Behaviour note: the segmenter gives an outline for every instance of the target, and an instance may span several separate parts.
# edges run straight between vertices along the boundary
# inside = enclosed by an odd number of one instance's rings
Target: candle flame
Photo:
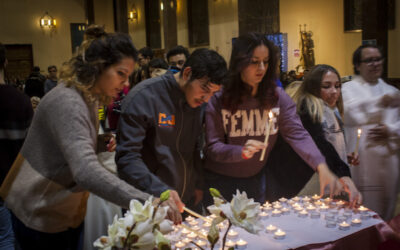
[[[358,137],[360,137],[362,133],[362,130],[359,128],[357,131]]]
[[[272,119],[273,118],[273,114],[272,111],[269,111],[269,118]]]

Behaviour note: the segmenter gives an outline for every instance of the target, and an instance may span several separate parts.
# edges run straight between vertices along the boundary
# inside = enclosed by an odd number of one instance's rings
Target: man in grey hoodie
[[[197,49],[188,59],[180,72],[173,74],[166,74],[156,78],[149,79],[134,87],[124,99],[117,137],[116,159],[119,176],[127,182],[141,190],[157,196],[167,189],[172,189],[171,194],[175,201],[186,203],[188,207],[193,207],[202,199],[201,184],[202,169],[200,156],[201,136],[203,125],[203,111],[205,105],[212,95],[220,89],[220,85],[226,77],[227,71],[226,61],[216,52],[208,49]]]

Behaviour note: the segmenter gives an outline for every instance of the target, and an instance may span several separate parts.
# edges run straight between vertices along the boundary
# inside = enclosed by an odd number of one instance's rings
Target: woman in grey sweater
[[[24,144],[1,188],[1,195],[12,212],[15,234],[22,249],[76,249],[79,244],[89,191],[122,207],[128,207],[131,199],[145,200],[150,196],[136,189],[106,170],[98,161],[96,153],[107,144],[104,138],[97,138],[98,126],[98,117],[97,110],[99,104],[107,104],[128,84],[128,79],[134,68],[137,52],[129,36],[124,34],[106,34],[102,28],[92,27],[87,30],[85,39],[77,53],[64,67],[61,74],[62,83],[45,96],[38,107]],[[168,215],[176,222],[180,222],[181,218],[172,198],[167,203],[172,209]],[[115,148],[115,143],[112,138],[107,145],[109,149]]]

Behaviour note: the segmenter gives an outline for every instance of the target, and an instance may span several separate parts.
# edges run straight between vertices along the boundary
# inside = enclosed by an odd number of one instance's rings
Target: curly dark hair
[[[276,46],[267,39],[265,35],[258,33],[252,32],[240,36],[233,42],[233,46],[231,56],[228,79],[224,85],[224,89],[222,97],[222,102],[224,107],[234,112],[236,111],[238,106],[247,98],[251,96],[252,87],[244,82],[241,77],[241,73],[246,67],[250,65],[253,52],[256,47],[264,45],[268,48],[269,54],[269,58],[267,72],[259,84],[256,96],[254,97],[259,100],[261,107],[268,109],[272,108],[278,102],[278,97],[275,91],[276,85],[275,80],[277,60]]]
[[[188,82],[191,82],[196,79],[201,79],[207,77],[210,82],[214,84],[219,85],[223,84],[224,80],[226,79],[227,73],[227,66],[226,62],[222,56],[215,51],[205,48],[201,48],[194,51],[189,57],[186,61],[179,75],[182,76],[183,72],[186,67],[191,67],[191,76]]]
[[[82,91],[87,101],[94,101],[94,99],[98,99],[103,103],[108,104],[111,99],[104,96],[98,97],[94,97],[90,92],[99,76],[109,67],[114,64],[118,63],[125,58],[131,58],[136,61],[138,53],[129,35],[120,33],[108,34],[100,26],[91,26],[86,30],[85,39],[79,48],[76,55],[72,57],[68,63],[64,64],[60,75],[68,87],[73,86]]]
[[[169,63],[169,58],[176,55],[180,54],[184,54],[186,58],[187,59],[188,59],[190,55],[188,50],[184,47],[180,45],[177,46],[169,50],[166,55],[167,60]]]

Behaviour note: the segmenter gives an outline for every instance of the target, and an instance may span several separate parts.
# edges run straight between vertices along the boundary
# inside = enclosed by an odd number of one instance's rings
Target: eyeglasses
[[[382,57],[371,57],[373,58],[369,58],[362,60],[361,61],[361,62],[366,64],[367,66],[371,66],[375,63],[379,64],[383,62],[386,59]]]

